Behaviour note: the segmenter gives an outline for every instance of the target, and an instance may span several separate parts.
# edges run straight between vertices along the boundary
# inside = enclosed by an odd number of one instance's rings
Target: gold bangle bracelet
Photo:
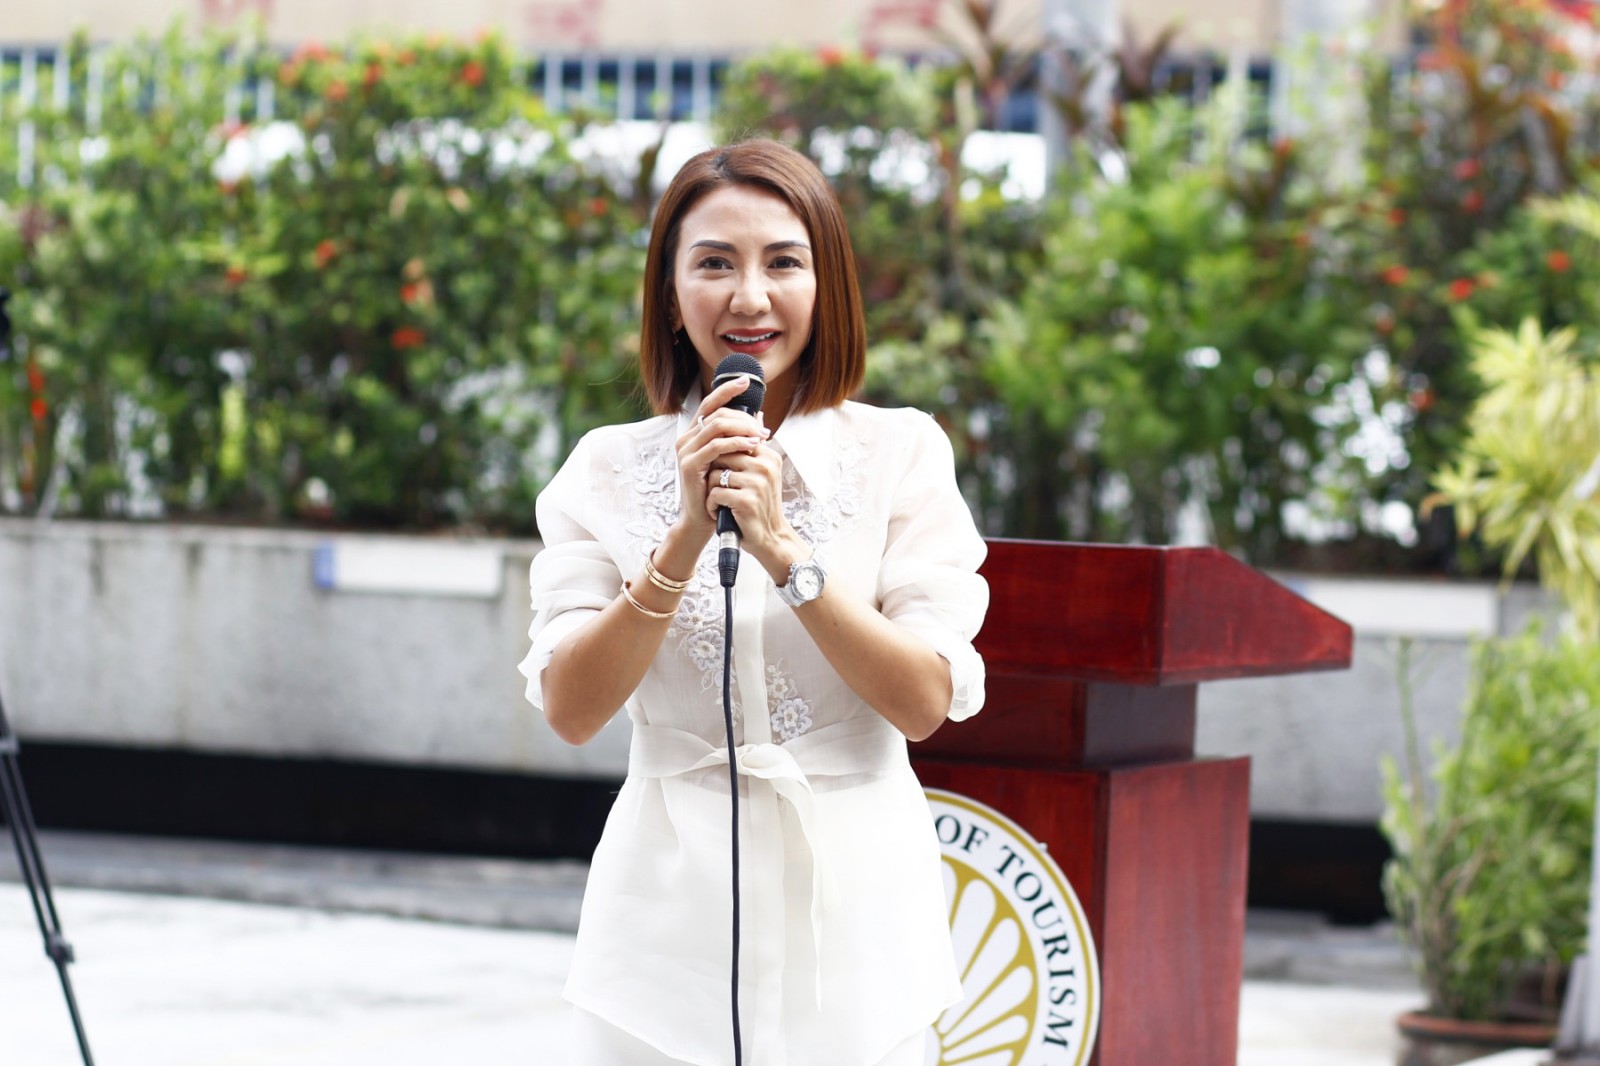
[[[667,577],[658,570],[653,563],[653,552],[645,559],[645,569],[647,577],[655,586],[665,591],[673,593],[682,593],[688,588],[692,581],[692,577],[686,580],[678,581]]]
[[[650,618],[658,620],[672,619],[677,611],[658,612],[650,609],[641,604],[634,596],[631,591],[630,582],[624,580],[622,588],[622,593],[627,602],[642,614]]]

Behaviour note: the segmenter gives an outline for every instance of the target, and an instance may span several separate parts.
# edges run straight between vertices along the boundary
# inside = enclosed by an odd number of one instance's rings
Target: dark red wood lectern
[[[977,645],[987,665],[987,705],[973,720],[948,724],[912,751],[923,785],[966,795],[1005,814],[1045,844],[1083,904],[1099,953],[1102,996],[1096,1066],[1235,1066],[1237,1054],[1249,832],[1249,758],[1195,758],[1197,684],[1201,681],[1347,668],[1351,658],[1351,628],[1261,573],[1212,548],[1151,548],[996,540],[983,569],[991,590],[991,607]]]

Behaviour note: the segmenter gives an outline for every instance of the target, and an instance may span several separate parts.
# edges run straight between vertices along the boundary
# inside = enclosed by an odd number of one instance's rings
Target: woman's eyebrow
[[[766,246],[765,251],[770,252],[790,248],[799,248],[811,251],[810,246],[804,241],[792,239],[774,242]],[[709,239],[703,239],[691,243],[690,248],[704,247],[729,252],[733,252],[737,250],[733,244]]]

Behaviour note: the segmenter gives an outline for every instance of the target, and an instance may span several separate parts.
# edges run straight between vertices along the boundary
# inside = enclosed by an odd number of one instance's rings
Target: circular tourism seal
[[[1100,995],[1097,957],[1086,917],[1073,888],[1040,844],[1006,816],[969,798],[941,790],[926,790],[941,848],[952,938],[965,995],[961,1002],[945,1011],[934,1026],[927,1061],[930,1066],[1083,1066],[1091,1057],[1097,1029]]]

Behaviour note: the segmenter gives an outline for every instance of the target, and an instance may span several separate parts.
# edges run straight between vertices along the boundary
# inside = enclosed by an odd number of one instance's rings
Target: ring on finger
[[[730,481],[732,472],[731,469],[724,468],[721,472],[719,483],[722,488],[730,488]]]

